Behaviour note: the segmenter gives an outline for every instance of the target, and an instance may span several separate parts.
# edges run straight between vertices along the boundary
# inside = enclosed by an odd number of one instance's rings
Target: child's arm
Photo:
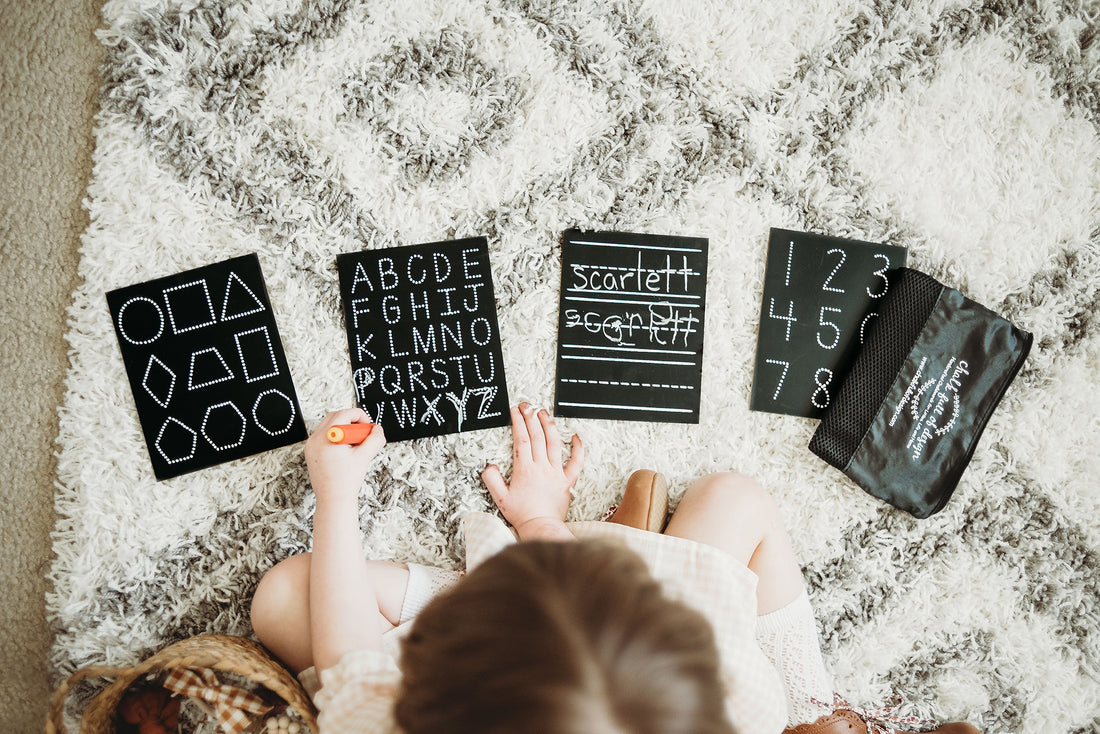
[[[573,435],[570,460],[563,466],[561,441],[553,419],[546,410],[535,411],[533,407],[523,403],[511,409],[514,450],[514,463],[510,482],[506,484],[497,465],[489,464],[482,474],[482,478],[495,502],[508,522],[514,527],[521,540],[568,540],[574,537],[563,524],[573,489],[583,466],[584,448],[578,435]]]
[[[359,649],[380,649],[382,628],[376,591],[368,574],[360,536],[358,496],[368,467],[386,442],[381,426],[376,425],[363,443],[356,445],[334,445],[327,439],[327,431],[333,424],[368,422],[367,414],[358,409],[331,412],[306,442],[305,453],[317,504],[314,519],[314,539],[309,581],[310,633],[314,664],[319,673],[335,665],[348,652]]]

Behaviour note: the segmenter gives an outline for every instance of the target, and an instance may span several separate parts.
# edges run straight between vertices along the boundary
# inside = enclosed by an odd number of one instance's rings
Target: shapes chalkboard
[[[154,471],[158,481],[306,439],[306,431],[257,256],[250,255],[108,292],[107,300]]]
[[[559,322],[555,413],[566,416],[666,422],[699,423],[699,412],[708,246],[708,239],[621,233],[598,233],[569,230],[564,234]]]
[[[486,238],[472,238],[339,255],[337,261],[357,404],[383,427],[389,440],[402,440],[509,425],[509,404]]]
[[[817,418],[827,409],[856,356],[881,300],[889,290],[892,274],[906,264],[907,250],[901,247],[772,228],[770,232],[750,409]]]

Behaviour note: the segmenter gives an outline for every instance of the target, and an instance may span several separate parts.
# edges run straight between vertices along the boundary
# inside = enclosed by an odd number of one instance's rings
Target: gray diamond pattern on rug
[[[252,252],[259,256],[308,428],[354,399],[334,265],[337,253],[470,236],[488,237],[508,382],[513,399],[552,404],[562,230],[570,227],[710,237],[701,424],[697,426],[562,420],[563,429],[582,433],[590,452],[569,519],[598,519],[633,468],[653,467],[670,477],[674,502],[695,476],[733,469],[756,477],[778,498],[805,569],[829,667],[849,701],[875,706],[899,692],[907,714],[972,721],[986,732],[1100,731],[1100,249],[1100,10],[1086,2],[987,3],[607,1],[112,0],[104,7],[106,59],[79,286],[70,313],[71,363],[61,425],[51,620],[57,635],[49,664],[56,679],[90,663],[131,664],[171,641],[204,632],[250,633],[247,604],[262,573],[289,554],[309,550],[313,504],[299,445],[157,483],[153,477],[103,295],[108,290]],[[747,411],[768,228],[799,229],[907,246],[911,264],[1036,333],[1032,354],[992,420],[955,496],[941,514],[919,522],[872,499],[806,450],[815,421]],[[375,557],[459,566],[462,514],[492,506],[477,476],[485,463],[509,457],[509,433],[499,429],[388,446],[361,502],[365,552]]]

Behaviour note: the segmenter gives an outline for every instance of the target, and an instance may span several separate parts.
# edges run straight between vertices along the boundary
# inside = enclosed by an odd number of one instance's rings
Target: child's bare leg
[[[801,572],[776,503],[757,482],[741,474],[726,473],[704,476],[690,487],[673,515],[665,532],[721,548],[744,562],[759,578],[757,590],[758,601],[756,639],[762,650],[781,675],[788,702],[788,723],[792,725],[812,721],[829,712],[827,704],[832,702],[832,679],[824,665],[820,649],[816,622],[803,586]]]
[[[303,553],[284,560],[267,572],[258,586],[253,599],[251,611],[252,626],[261,643],[293,671],[297,673],[313,665],[310,629],[309,586],[310,570],[310,553]],[[379,608],[373,611],[382,617],[390,627],[398,625],[409,574],[407,567],[401,564],[368,560],[367,569],[379,599]]]
[[[782,608],[799,597],[803,589],[802,575],[776,503],[761,485],[749,477],[735,473],[719,473],[701,477],[688,489],[668,523],[665,534],[687,538],[725,550],[746,564],[759,577],[758,592],[758,614],[763,615]]]

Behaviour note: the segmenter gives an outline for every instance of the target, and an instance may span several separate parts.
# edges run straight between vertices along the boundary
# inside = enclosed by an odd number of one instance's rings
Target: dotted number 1
[[[829,406],[830,397],[827,389],[833,376],[832,370],[822,367],[817,370],[814,377],[817,388],[814,392],[811,398],[811,402],[815,407],[823,409]],[[819,394],[824,394],[824,402],[819,402]],[[823,383],[821,377],[821,373],[827,373]]]

